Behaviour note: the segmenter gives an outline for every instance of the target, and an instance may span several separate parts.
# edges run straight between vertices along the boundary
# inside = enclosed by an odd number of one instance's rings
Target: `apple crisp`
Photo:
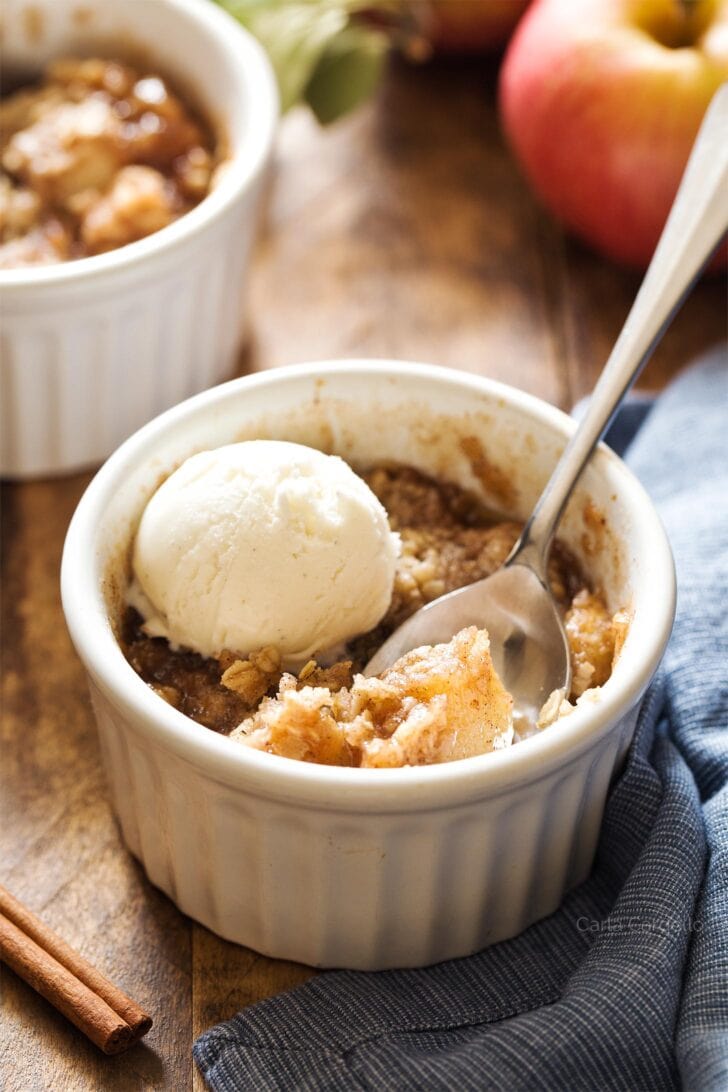
[[[361,475],[386,508],[392,529],[400,535],[401,545],[390,607],[377,628],[352,640],[332,662],[311,660],[295,674],[283,671],[279,650],[268,646],[245,656],[227,648],[209,660],[144,633],[140,616],[131,607],[126,615],[123,646],[131,665],[160,696],[194,720],[245,745],[299,760],[346,766],[387,767],[450,761],[507,746],[514,740],[512,701],[492,668],[487,632],[473,628],[462,630],[449,643],[411,651],[378,678],[366,678],[359,672],[388,635],[419,607],[445,593],[490,575],[505,561],[521,530],[519,523],[493,517],[472,494],[451,483],[435,480],[410,467],[385,464]],[[551,588],[563,612],[571,653],[573,676],[572,702],[603,684],[609,676],[628,623],[622,613],[612,618],[601,595],[589,585],[574,557],[559,540],[552,549],[549,570]],[[553,720],[567,709],[555,709]]]
[[[210,134],[161,77],[106,59],[62,59],[49,64],[40,83],[17,91],[0,101],[0,268],[56,263],[113,250],[162,229],[197,204],[209,192],[216,158]]]

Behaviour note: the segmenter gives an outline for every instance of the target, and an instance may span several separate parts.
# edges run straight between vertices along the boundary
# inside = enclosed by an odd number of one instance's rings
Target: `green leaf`
[[[360,26],[348,25],[328,42],[305,88],[304,97],[322,124],[328,124],[340,117],[367,99],[374,91],[380,80],[389,43],[385,34]]]
[[[258,39],[267,51],[277,77],[283,111],[305,99],[321,123],[329,123],[359,104],[373,92],[381,75],[385,56],[390,44],[388,32],[352,21],[364,10],[395,11],[397,6],[389,0],[300,0],[216,0]]]
[[[267,51],[277,77],[281,98],[281,106],[284,111],[299,101],[328,45],[346,27],[349,16],[345,3],[304,0],[218,0],[222,5],[256,36]]]

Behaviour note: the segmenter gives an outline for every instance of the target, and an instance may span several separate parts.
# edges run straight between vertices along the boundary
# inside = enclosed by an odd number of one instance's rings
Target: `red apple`
[[[520,23],[504,59],[500,81],[500,103],[505,132],[529,180],[545,205],[576,233],[614,259],[638,268],[646,267],[655,248],[703,116],[714,92],[728,77],[728,0],[536,0]]]
[[[519,19],[528,5],[529,0],[432,0],[427,6],[428,28],[427,35],[437,51],[457,53],[479,53],[498,49],[506,43]]]

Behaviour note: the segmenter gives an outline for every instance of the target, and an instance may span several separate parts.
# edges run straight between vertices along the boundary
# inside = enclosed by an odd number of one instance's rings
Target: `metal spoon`
[[[367,664],[365,675],[379,674],[410,649],[450,640],[454,634],[470,624],[488,629],[494,665],[507,690],[513,695],[516,712],[532,718],[555,690],[568,695],[572,681],[567,636],[547,579],[547,561],[552,540],[568,499],[601,436],[728,227],[728,82],[715,94],[698,135],[663,233],[630,313],[592,395],[587,412],[560,459],[520,537],[503,566],[490,577],[442,596],[419,610],[392,634]]]

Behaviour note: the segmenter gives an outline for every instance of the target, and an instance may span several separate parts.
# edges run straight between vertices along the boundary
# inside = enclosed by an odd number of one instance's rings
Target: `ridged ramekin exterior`
[[[144,0],[120,5],[110,0],[85,0],[83,22],[79,22],[74,0],[8,0],[4,14],[4,59],[22,69],[41,66],[48,57],[97,50],[95,34],[113,56],[117,40],[133,52],[135,42],[152,55],[160,71],[190,87],[193,101],[210,119],[226,152],[210,194],[195,208],[159,232],[107,254],[51,266],[0,270],[0,475],[19,478],[66,473],[99,463],[132,433],[163,410],[233,374],[243,335],[245,275],[274,138],[279,106],[274,76],[261,46],[219,7],[205,0]],[[31,8],[40,38],[29,42],[26,29]]]
[[[67,285],[46,291],[36,302],[9,298],[2,303],[0,422],[0,473],[13,478],[68,472],[98,463],[144,423],[172,405],[233,375],[243,329],[244,276],[249,257],[261,185],[259,181],[209,230],[193,235],[168,266],[154,262],[137,266],[133,283],[120,284],[115,276],[89,282],[69,301]]]
[[[371,970],[428,964],[470,953],[515,935],[559,906],[565,892],[586,878],[594,856],[607,790],[634,731],[636,709],[577,759],[514,792],[413,815],[360,813],[301,806],[235,790],[207,775],[205,771],[153,745],[134,729],[134,718],[115,707],[92,682],[92,696],[113,803],[126,844],[143,865],[149,877],[185,913],[223,937],[267,955],[311,965]]]

